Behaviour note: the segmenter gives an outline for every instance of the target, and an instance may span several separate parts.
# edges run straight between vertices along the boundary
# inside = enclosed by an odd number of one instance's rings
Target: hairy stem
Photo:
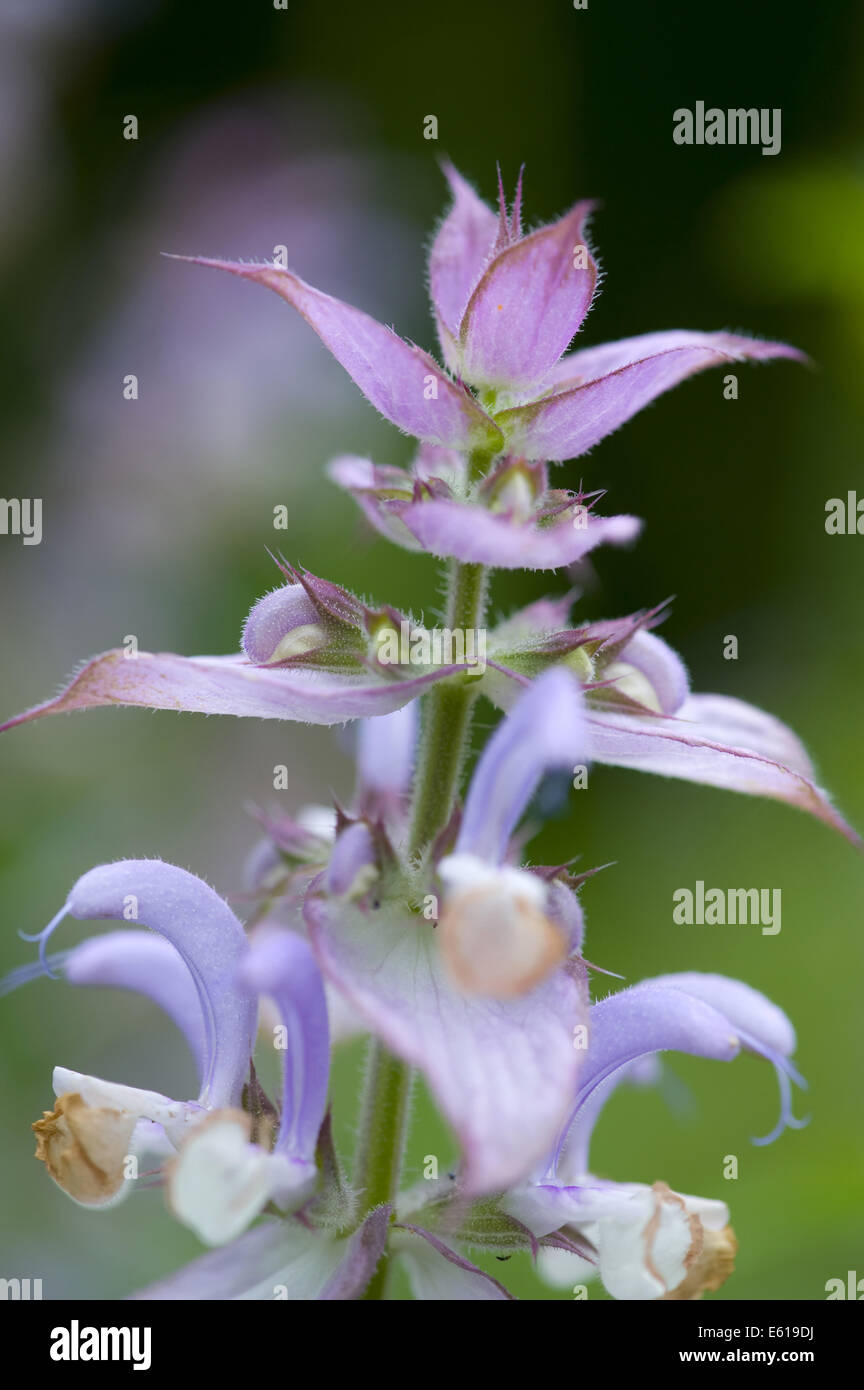
[[[419,754],[409,847],[411,854],[421,852],[446,824],[452,812],[467,751],[476,686],[474,679],[464,678],[454,683],[446,682],[434,687],[424,700],[424,715]],[[464,632],[482,627],[485,617],[487,573],[483,566],[451,562],[447,592],[446,627]]]
[[[467,750],[476,689],[469,679],[437,686],[426,696],[408,849],[412,855],[421,853],[447,823],[452,813]],[[413,1076],[411,1067],[390,1055],[379,1041],[371,1040],[361,1116],[355,1182],[363,1191],[365,1212],[396,1197],[401,1172]],[[488,575],[482,566],[451,563],[448,579],[446,626],[466,632],[484,624]],[[364,1295],[365,1300],[383,1299],[389,1270],[386,1257],[381,1262]]]
[[[363,1190],[363,1206],[366,1212],[393,1200],[398,1188],[406,1136],[412,1084],[412,1069],[389,1053],[380,1041],[370,1039],[360,1127],[360,1138],[354,1183]],[[388,1270],[386,1256],[381,1261],[364,1295],[365,1300],[383,1299]]]

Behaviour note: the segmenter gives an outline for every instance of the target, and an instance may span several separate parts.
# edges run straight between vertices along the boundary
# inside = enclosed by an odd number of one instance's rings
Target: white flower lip
[[[541,879],[527,870],[510,866],[493,865],[477,856],[469,853],[457,853],[442,859],[438,866],[438,873],[451,895],[487,887],[511,893],[514,898],[520,898],[541,909],[545,905],[547,894],[546,886]]]

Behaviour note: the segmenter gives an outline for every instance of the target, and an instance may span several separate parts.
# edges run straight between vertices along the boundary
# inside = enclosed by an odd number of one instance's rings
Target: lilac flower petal
[[[690,330],[666,330],[631,337],[577,350],[559,361],[545,384],[553,387],[556,393],[595,381],[629,366],[671,351],[689,348],[706,348],[725,353],[733,359],[758,361],[783,356],[805,363],[809,360],[805,354],[787,345],[764,341],[745,335],[738,335],[721,332],[707,333]]]
[[[679,655],[664,641],[654,633],[643,628],[636,631],[630,641],[620,651],[617,661],[633,667],[646,679],[656,698],[658,712],[671,715],[680,709],[689,692],[689,681],[686,668]],[[604,635],[604,628],[614,632],[615,622],[607,624],[590,624],[589,634],[592,638]]]
[[[662,1051],[675,1050],[717,1060],[732,1061],[740,1051],[741,1041],[729,1019],[705,1002],[675,988],[643,982],[591,1006],[589,1017],[589,1043],[572,1110],[554,1149],[548,1175],[554,1180],[561,1164],[562,1180],[572,1173],[580,1176],[587,1165],[587,1144],[600,1108],[599,1089],[604,1103],[613,1088],[610,1079],[622,1072],[637,1058]]]
[[[765,1046],[788,1058],[796,1049],[796,1032],[785,1013],[762,993],[744,982],[718,974],[695,972],[677,972],[652,978],[643,982],[647,985],[673,987],[703,1001],[726,1016],[740,1032],[756,1038]]]
[[[468,461],[464,453],[428,444],[420,444],[411,466],[411,475],[419,481],[428,482],[434,479],[440,479],[451,485],[456,485],[461,492],[467,485]]]
[[[443,351],[447,360],[454,361],[454,348],[463,314],[474,286],[493,249],[497,232],[497,217],[453,166],[445,163],[443,169],[453,195],[453,204],[437,233],[429,256],[429,286]]]
[[[765,996],[740,981],[718,975],[684,972],[645,980],[594,1005],[590,1011],[588,1056],[582,1071],[572,1118],[556,1150],[556,1163],[566,1147],[565,1171],[578,1176],[587,1169],[590,1134],[599,1113],[615,1086],[628,1073],[636,1059],[670,1049],[717,1060],[731,1061],[744,1046],[772,1063],[780,1080],[782,1104],[780,1121],[772,1137],[780,1133],[787,1123],[792,1123],[788,1078],[806,1085],[788,1059],[795,1046],[795,1032],[785,1014]]]
[[[195,981],[181,955],[170,941],[141,930],[118,930],[85,940],[66,954],[62,974],[72,984],[80,986],[98,986],[129,990],[149,998],[165,1012],[182,1032],[196,1061],[200,1083],[205,1083],[206,1049],[204,1017]]]
[[[281,586],[267,594],[254,605],[245,621],[242,637],[243,650],[250,662],[262,665],[281,659],[280,653],[288,633],[320,627],[320,615],[303,586],[297,582]],[[322,630],[321,641],[325,637]]]
[[[463,374],[468,381],[482,386],[497,387],[526,386],[546,379],[578,330],[592,302],[597,282],[597,267],[585,247],[586,267],[576,264],[575,249],[585,245],[585,223],[593,205],[581,202],[560,220],[502,248],[485,269],[471,295],[460,328]]]
[[[238,1105],[254,1044],[258,1008],[254,996],[237,985],[235,974],[246,944],[242,926],[225,902],[203,881],[180,867],[154,860],[125,860],[93,868],[76,882],[67,901],[67,912],[79,919],[110,918],[122,921],[131,917],[167,938],[179,953],[194,979],[204,1017],[206,1048],[201,1103],[213,1107]]]
[[[328,893],[335,897],[358,895],[366,889],[377,874],[374,840],[368,826],[363,821],[356,821],[340,833],[332,852],[325,875],[325,882]]]
[[[390,503],[390,509],[424,549],[439,557],[452,557],[467,563],[477,563],[497,568],[549,570],[576,563],[600,544],[627,544],[639,534],[641,522],[633,516],[589,517],[585,527],[575,528],[572,515],[564,513],[562,518],[549,524],[517,520],[500,513],[494,513],[480,506],[447,499],[434,499],[411,504]]]
[[[346,1243],[310,1229],[295,1220],[270,1220],[248,1231],[231,1243],[200,1257],[178,1272],[132,1295],[135,1301],[185,1301],[272,1300],[305,1301],[318,1299],[344,1258]]]
[[[431,443],[464,450],[480,448],[496,451],[502,446],[500,431],[465,388],[451,380],[429,355],[365,313],[310,286],[288,270],[269,264],[247,264],[197,257],[176,258],[228,272],[274,290],[300,313],[375,408],[402,431]]]
[[[388,905],[366,914],[354,906],[309,899],[305,907],[313,942],[325,974],[392,1051],[421,1070],[462,1146],[466,1192],[470,1194],[499,1190],[517,1180],[548,1151],[572,1100],[582,1053],[574,1047],[574,1027],[586,1020],[585,978],[574,969],[558,970],[526,995],[505,1001],[465,996],[457,991],[446,974],[433,928]]]
[[[833,807],[826,792],[813,783],[813,768],[799,739],[776,718],[738,699],[717,695],[690,695],[672,720],[593,709],[588,719],[591,755],[597,762],[627,767],[784,801],[804,809],[835,828],[857,847],[864,848],[864,842]]]
[[[296,932],[275,928],[264,928],[257,931],[239,968],[240,979],[248,989],[270,996],[276,1004],[287,1035],[287,1045],[284,1051],[282,1110],[275,1151],[310,1162],[314,1160],[318,1136],[326,1109],[330,1062],[330,1042],[327,1007],[321,975],[308,943]]]
[[[241,656],[195,657],[139,652],[136,659],[126,659],[123,650],[115,649],[90,659],[59,695],[0,724],[0,732],[43,716],[108,705],[131,705],[156,709],[291,720],[327,725],[351,719],[389,713],[417,697],[431,684],[465,669],[458,666],[439,667],[402,681],[368,672],[354,675],[303,668],[263,668],[252,665]]]
[[[399,805],[412,785],[418,732],[417,703],[412,702],[388,715],[361,721],[358,727],[357,754],[358,798],[362,808],[370,814],[385,814]]]
[[[414,1298],[419,1301],[505,1301],[515,1298],[502,1284],[452,1249],[432,1233],[412,1224],[398,1227],[399,1234],[394,1240],[394,1254],[407,1269]]]
[[[348,1240],[340,1264],[317,1298],[326,1301],[359,1299],[370,1282],[385,1251],[392,1208],[386,1204],[374,1209]]]
[[[570,768],[587,760],[588,735],[579,686],[563,668],[552,668],[539,677],[521,696],[487,742],[471,779],[455,853],[467,853],[498,864],[504,859],[508,840],[544,773],[555,768]]]
[[[674,1050],[717,1060],[730,1061],[739,1054],[741,1043],[733,1024],[720,1011],[704,1001],[671,985],[661,985],[648,981],[618,992],[592,1006],[589,1021],[589,1044],[586,1061],[580,1076],[576,1110],[606,1078],[638,1057],[661,1051]]]
[[[774,1066],[780,1092],[780,1112],[776,1124],[768,1134],[752,1141],[756,1145],[771,1144],[787,1127],[802,1128],[808,1122],[796,1119],[792,1110],[791,1081],[803,1089],[807,1089],[807,1083],[789,1059],[796,1048],[795,1030],[785,1013],[758,991],[740,981],[719,975],[694,972],[683,972],[655,978],[647,983],[672,986],[703,1000],[724,1014],[735,1026],[745,1048],[768,1061]]]
[[[802,360],[802,354],[789,346],[726,334],[682,334],[682,344],[622,365],[593,381],[570,387],[562,386],[555,394],[499,413],[495,419],[507,436],[508,449],[532,459],[563,460],[580,456],[644,408],[647,404],[691,375],[717,365],[783,357]]]

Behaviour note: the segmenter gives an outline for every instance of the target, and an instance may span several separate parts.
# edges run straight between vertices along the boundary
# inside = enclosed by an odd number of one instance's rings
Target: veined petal
[[[473,288],[492,251],[497,235],[497,216],[480,198],[471,186],[451,164],[445,162],[443,170],[451,189],[453,203],[438,231],[432,246],[429,259],[429,286],[445,360],[452,366],[456,360],[455,346],[463,314]]]
[[[466,380],[485,387],[523,387],[544,381],[578,330],[593,300],[598,271],[585,243],[585,225],[593,205],[583,201],[558,221],[505,246],[486,267],[471,295],[460,328],[461,366]]]
[[[406,504],[399,501],[381,504],[390,511],[426,551],[440,557],[452,557],[467,563],[477,563],[497,568],[547,570],[577,563],[600,544],[625,544],[635,539],[641,528],[641,522],[635,517],[625,515],[602,518],[589,515],[586,526],[576,527],[572,513],[565,512],[550,523],[540,524],[535,520],[518,520],[476,505],[445,498]]]
[[[286,1035],[284,1053],[282,1113],[275,1148],[278,1152],[313,1163],[319,1131],[325,1114],[330,1062],[330,1044],[327,1008],[322,977],[308,943],[295,932],[271,928],[257,932],[240,967],[242,981],[257,993],[269,995],[276,1003]]]
[[[117,648],[90,659],[58,696],[0,724],[0,731],[49,715],[108,705],[130,705],[156,709],[291,720],[326,725],[356,718],[389,713],[417,697],[431,684],[463,669],[458,666],[439,667],[407,679],[391,679],[366,670],[354,675],[304,668],[267,669],[250,664],[243,656],[195,657],[140,652],[131,660]]]
[[[259,1300],[310,1301],[319,1297],[344,1257],[347,1243],[309,1229],[295,1220],[270,1220],[243,1234],[230,1244],[205,1254],[178,1272],[132,1295],[133,1300],[146,1301],[190,1300],[195,1301]]]
[[[595,381],[629,366],[671,351],[692,348],[704,348],[723,353],[736,360],[755,361],[787,356],[805,364],[808,360],[807,355],[788,345],[763,341],[749,336],[720,332],[706,333],[690,330],[665,330],[631,337],[577,350],[561,358],[546,382],[556,393]]]
[[[198,257],[175,258],[222,270],[272,289],[298,311],[376,409],[403,432],[428,442],[463,450],[479,448],[495,452],[502,446],[500,431],[465,388],[451,380],[426,352],[400,338],[395,332],[363,312],[312,287],[291,272],[271,264],[248,264]]]
[[[508,840],[544,773],[556,767],[569,768],[586,760],[587,734],[581,694],[575,680],[563,669],[553,668],[541,675],[520,698],[489,739],[479,760],[466,797],[464,813],[455,852],[499,863],[504,859]]]
[[[571,385],[562,382],[553,394],[497,414],[495,419],[506,435],[509,449],[532,459],[563,460],[580,456],[659,396],[693,374],[723,363],[766,360],[779,357],[807,360],[792,347],[724,333],[704,334],[683,332],[672,336],[681,343],[652,352],[649,346],[641,359],[632,358],[641,340],[631,339],[620,345],[625,361],[616,366],[608,365],[597,379]],[[594,360],[615,362],[611,344],[608,359],[600,357]],[[600,355],[600,348],[588,351]]]
[[[149,998],[165,1012],[182,1032],[196,1061],[200,1084],[204,1084],[207,1061],[204,1017],[194,978],[179,952],[169,940],[140,930],[118,930],[85,940],[67,954],[62,966],[63,976],[73,985],[117,988],[132,991]]]
[[[326,974],[389,1048],[421,1070],[463,1147],[465,1190],[470,1194],[499,1190],[517,1180],[547,1151],[574,1095],[578,1067],[585,1054],[574,1047],[574,1027],[585,1019],[586,999],[583,975],[574,968],[558,970],[526,995],[509,1000],[475,999],[458,992],[447,977],[433,927],[389,906],[365,913],[356,907],[310,898],[305,906],[316,952]]]
[[[67,900],[66,911],[78,919],[111,918],[122,921],[137,920],[166,938],[178,950],[195,983],[204,1017],[206,1052],[201,1102],[209,1107],[238,1104],[254,1043],[258,1007],[254,994],[240,986],[234,976],[247,945],[242,926],[225,902],[204,881],[178,867],[155,860],[124,860],[94,868],[76,882]]]
[[[641,716],[608,710],[591,710],[588,717],[591,756],[600,763],[628,767],[784,801],[802,808],[836,829],[858,848],[864,847],[859,836],[833,807],[827,793],[814,783],[812,766],[798,737],[776,718],[736,698],[718,695],[690,695],[672,718]]]
[[[430,1232],[412,1225],[399,1228],[393,1238],[393,1254],[406,1268],[414,1297],[417,1301],[506,1301],[514,1298],[503,1285],[459,1254]]]

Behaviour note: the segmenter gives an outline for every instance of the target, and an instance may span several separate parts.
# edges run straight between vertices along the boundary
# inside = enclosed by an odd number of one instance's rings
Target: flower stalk
[[[425,704],[416,778],[409,844],[409,853],[419,854],[446,825],[454,806],[469,739],[472,712],[476,691],[473,678],[463,678],[459,681],[444,683],[431,691]],[[485,619],[488,574],[480,564],[463,564],[453,561],[449,568],[445,625],[452,630],[466,631],[482,627]]]
[[[475,692],[470,681],[438,687],[426,698],[408,848],[410,854],[420,853],[445,826],[453,810],[467,750]],[[408,1122],[414,1069],[391,1055],[379,1040],[372,1038],[369,1048],[354,1182],[363,1190],[365,1211],[392,1200],[398,1190]],[[450,563],[447,585],[446,626],[464,630],[483,626],[489,577],[483,566]],[[363,1298],[376,1301],[384,1297],[388,1266],[384,1257]]]

